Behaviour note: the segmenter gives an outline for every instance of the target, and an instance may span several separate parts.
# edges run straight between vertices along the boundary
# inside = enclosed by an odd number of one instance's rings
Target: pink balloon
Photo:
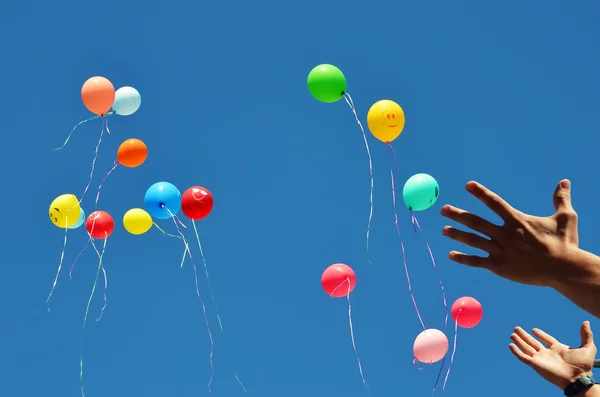
[[[449,344],[447,337],[442,331],[435,329],[426,329],[418,335],[414,342],[413,349],[415,359],[423,363],[430,364],[437,362],[444,358],[448,350]]]
[[[483,311],[481,304],[474,298],[465,296],[456,300],[452,306],[451,313],[453,319],[461,328],[472,328],[478,325],[482,319]]]
[[[348,296],[354,289],[356,284],[356,276],[354,270],[347,265],[339,263],[331,265],[323,272],[321,280],[322,286],[326,293],[333,297],[339,298]]]

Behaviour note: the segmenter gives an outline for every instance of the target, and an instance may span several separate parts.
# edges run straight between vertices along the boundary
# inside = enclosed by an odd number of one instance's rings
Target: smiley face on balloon
[[[403,109],[395,102],[390,100],[381,100],[372,105],[367,116],[367,123],[370,131],[376,138],[385,143],[389,143],[396,139],[402,132],[405,124],[405,117]]]
[[[79,219],[81,209],[78,201],[75,195],[71,194],[63,194],[54,199],[49,208],[49,216],[54,225],[60,228],[67,228],[71,227],[77,223]]]

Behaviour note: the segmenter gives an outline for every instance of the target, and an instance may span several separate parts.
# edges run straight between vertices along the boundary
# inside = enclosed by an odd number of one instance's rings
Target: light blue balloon
[[[132,114],[136,112],[141,105],[141,97],[139,93],[135,88],[129,86],[125,86],[118,89],[115,93],[115,99],[113,105],[113,111],[119,115],[123,116],[127,116]]]
[[[81,207],[80,209],[80,213],[78,221],[73,225],[67,228],[70,229],[76,229],[80,227],[85,222],[86,218],[84,211]]]
[[[434,205],[439,196],[439,184],[433,177],[427,174],[421,173],[413,176],[406,181],[403,190],[403,197],[406,207],[413,211],[422,211],[427,209]]]
[[[171,218],[171,214],[175,215],[181,210],[181,193],[173,184],[166,182],[157,182],[148,189],[145,195],[144,201],[147,212],[153,217],[159,219],[167,219]]]

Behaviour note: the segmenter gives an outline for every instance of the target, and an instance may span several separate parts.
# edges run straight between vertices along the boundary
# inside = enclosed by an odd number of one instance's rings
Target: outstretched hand
[[[449,252],[450,259],[461,264],[487,269],[506,279],[530,285],[548,286],[555,280],[573,272],[564,258],[571,248],[578,248],[578,222],[577,215],[571,204],[571,183],[567,180],[561,180],[554,193],[553,200],[556,212],[548,217],[539,217],[526,214],[512,207],[499,196],[477,182],[468,182],[465,189],[503,219],[503,225],[498,225],[464,210],[446,204],[441,210],[442,215],[488,237],[486,238],[471,232],[463,231],[447,225],[443,230],[444,234],[452,239],[488,253],[487,257],[468,255],[455,251]]]
[[[561,343],[540,329],[533,329],[532,332],[542,343],[537,340],[521,328],[517,327],[511,337],[512,342],[509,346],[513,354],[522,362],[529,366],[545,379],[563,390],[572,382],[583,375],[591,373],[597,349],[594,343],[592,330],[588,321],[582,324],[580,332],[581,336],[581,347],[574,349]]]

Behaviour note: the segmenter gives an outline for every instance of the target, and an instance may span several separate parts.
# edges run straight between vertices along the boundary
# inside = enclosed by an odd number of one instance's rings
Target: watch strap
[[[584,375],[573,382],[567,386],[564,390],[564,395],[568,397],[573,397],[582,392],[586,390],[593,385],[598,384],[592,375]]]

